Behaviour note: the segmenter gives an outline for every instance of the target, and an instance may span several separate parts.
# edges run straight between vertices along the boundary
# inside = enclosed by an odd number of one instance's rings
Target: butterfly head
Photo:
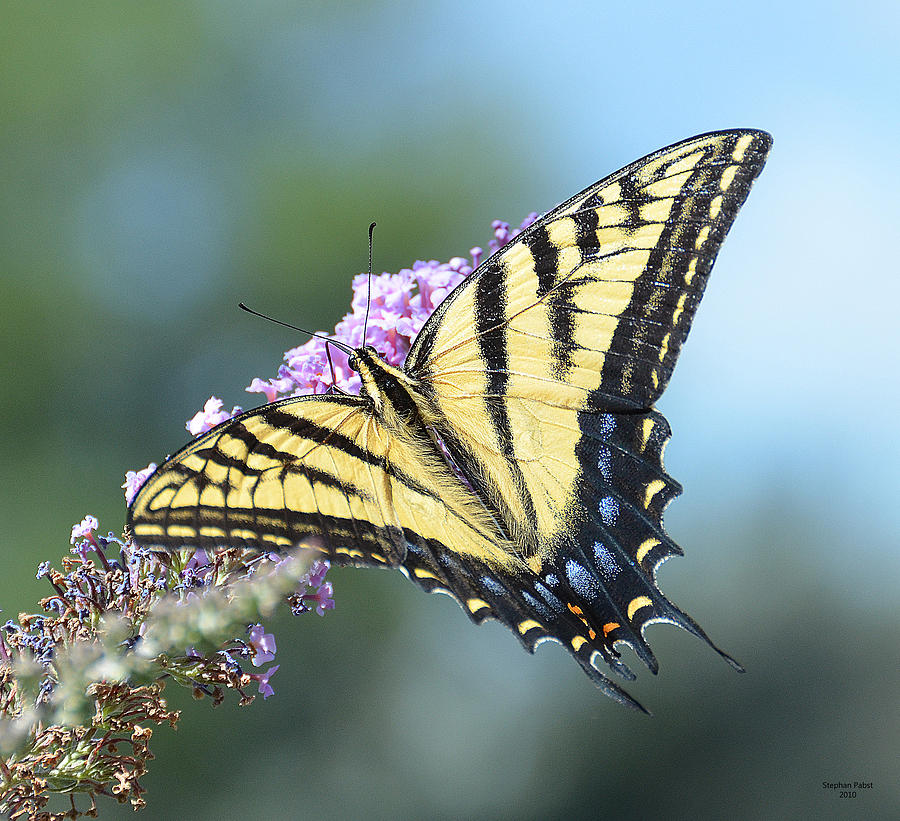
[[[362,375],[373,370],[373,365],[377,367],[384,364],[383,360],[374,347],[370,345],[365,345],[360,348],[356,349],[348,357],[348,366],[353,370]]]
[[[355,350],[348,360],[349,367],[359,374],[361,382],[361,394],[369,398],[375,413],[394,434],[404,432],[416,416],[429,425],[433,414],[432,403],[423,395],[420,381],[404,370],[387,363],[373,346],[367,345]]]

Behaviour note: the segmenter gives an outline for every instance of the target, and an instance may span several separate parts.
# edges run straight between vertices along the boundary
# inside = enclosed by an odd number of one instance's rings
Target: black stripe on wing
[[[509,362],[506,285],[507,278],[498,274],[494,276],[483,276],[475,283],[475,333],[486,376],[486,386],[483,401],[497,438],[498,444],[514,483],[520,490],[518,497],[525,513],[524,518],[529,521],[534,521],[535,517],[532,498],[527,491],[527,485],[515,456],[512,427],[505,400],[509,378]],[[457,431],[442,430],[448,446],[459,464],[466,465],[465,448],[460,446],[461,438]],[[490,497],[479,489],[481,497]]]
[[[242,547],[262,551],[285,550],[284,544],[275,541],[275,537],[283,537],[292,543],[317,552],[337,564],[360,566],[394,566],[385,551],[385,542],[392,537],[387,530],[363,519],[331,516],[316,512],[306,513],[260,508],[229,508],[227,522],[223,522],[221,510],[198,507],[188,514],[181,510],[166,519],[166,524],[171,527],[183,523],[198,531],[192,535],[162,535],[136,539],[142,546],[157,550],[174,551],[186,548],[201,548],[211,551],[226,547]],[[227,532],[225,536],[204,535],[202,531],[208,527],[221,527]],[[244,531],[254,531],[254,536],[237,535]],[[397,530],[393,538],[400,536]]]
[[[551,372],[557,379],[563,379],[571,368],[573,349],[571,343],[576,325],[573,301],[564,294],[558,294],[553,291],[558,283],[560,250],[551,240],[546,227],[537,227],[534,231],[530,232],[524,241],[528,247],[534,260],[535,274],[538,280],[537,297],[540,301],[545,301],[550,339],[552,340],[551,361],[547,364]]]

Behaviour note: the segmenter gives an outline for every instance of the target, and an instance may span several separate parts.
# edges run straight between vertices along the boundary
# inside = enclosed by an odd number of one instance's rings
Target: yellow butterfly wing
[[[150,549],[171,550],[186,546],[212,549],[224,545],[276,550],[308,545],[340,564],[398,565],[407,555],[407,530],[422,539],[452,536],[453,541],[478,546],[479,555],[507,555],[495,544],[496,532],[486,532],[484,523],[464,509],[447,504],[443,485],[450,477],[421,458],[405,441],[390,437],[359,396],[305,396],[279,401],[230,419],[198,438],[163,463],[146,481],[129,509],[128,526],[137,542]]]
[[[231,419],[196,439],[166,461],[147,480],[129,509],[128,525],[137,542],[153,549],[175,549],[185,546],[212,548],[222,545],[277,549],[292,548],[312,536],[325,542],[325,552],[336,557],[351,548],[394,565],[403,554],[394,511],[387,505],[389,480],[383,464],[387,445],[376,426],[369,425],[358,398],[311,397],[274,403]]]
[[[771,136],[761,131],[733,130],[698,136],[654,153],[599,181],[549,212],[490,258],[451,295],[426,322],[406,360],[406,370],[431,379],[444,399],[463,394],[545,397],[569,407],[625,411],[650,407],[666,386],[700,300],[715,257],[771,147]]]
[[[652,406],[667,384],[719,247],[765,161],[772,139],[765,132],[738,130],[703,135],[659,151],[602,180],[554,209],[490,258],[454,292],[424,326],[407,359],[406,370],[428,386],[439,415],[438,431],[464,474],[474,478],[536,578],[557,581],[554,593],[583,624],[583,631],[570,641],[609,651],[617,640],[627,642],[655,670],[657,665],[641,632],[652,621],[671,621],[705,638],[702,630],[660,593],[653,578],[660,561],[681,552],[663,530],[662,511],[681,489],[663,470],[662,453],[670,434],[667,422]]]

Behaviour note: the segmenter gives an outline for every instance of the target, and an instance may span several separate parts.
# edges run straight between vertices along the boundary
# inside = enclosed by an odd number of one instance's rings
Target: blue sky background
[[[349,306],[350,276],[365,267],[367,224],[377,219],[376,269],[395,270],[423,258],[446,259],[488,241],[490,221],[543,210],[643,154],[702,131],[741,126],[770,130],[775,149],[723,248],[671,385],[658,404],[674,428],[666,465],[686,490],[667,512],[667,528],[687,552],[660,572],[661,586],[749,669],[738,678],[694,640],[661,626],[648,633],[663,667],[658,679],[644,671],[632,691],[657,714],[647,722],[606,703],[560,651],[543,649],[529,659],[497,625],[474,630],[448,599],[424,596],[396,574],[335,572],[338,611],[317,623],[279,621],[278,697],[241,711],[191,704],[177,736],[161,730],[145,818],[274,816],[287,799],[294,817],[696,817],[784,818],[849,816],[820,781],[859,777],[877,784],[851,808],[863,817],[896,817],[897,664],[898,265],[898,9],[890,3],[564,3],[160,3],[149,6],[8,7],[0,43],[0,245],[3,306],[2,556],[0,607],[11,616],[44,594],[33,567],[66,551],[70,526],[90,511],[111,531],[122,528],[121,475],[183,444],[183,422],[214,392],[229,405],[254,403],[242,390],[253,376],[269,377],[296,337],[237,313],[238,299],[308,327],[330,329]]]

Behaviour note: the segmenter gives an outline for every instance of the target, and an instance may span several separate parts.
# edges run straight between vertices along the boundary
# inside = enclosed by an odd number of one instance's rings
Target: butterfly
[[[427,591],[451,594],[475,624],[494,618],[507,626],[529,652],[546,639],[560,642],[601,690],[623,704],[644,709],[601,671],[604,664],[627,680],[635,678],[616,647],[628,644],[654,674],[659,666],[643,634],[648,623],[670,622],[703,639],[736,668],[740,666],[711,642],[704,631],[661,592],[654,577],[663,560],[683,552],[662,527],[663,509],[682,489],[664,470],[662,458],[671,427],[653,406],[669,382],[721,243],[765,162],[772,138],[760,130],[729,130],[700,135],[655,152],[596,183],[553,209],[492,255],[452,291],[421,328],[402,367],[389,366],[370,345],[355,350],[348,363],[361,377],[360,395],[322,394],[284,399],[241,414],[199,437],[162,463],[144,484],[128,510],[128,528],[135,542],[150,549],[249,547],[270,552],[305,544],[337,564],[395,567]]]

